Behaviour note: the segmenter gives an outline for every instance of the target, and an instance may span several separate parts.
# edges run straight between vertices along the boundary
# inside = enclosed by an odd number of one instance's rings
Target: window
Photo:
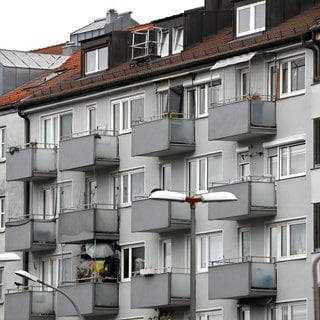
[[[113,122],[113,129],[120,133],[126,133],[131,131],[131,123],[139,120],[143,119],[144,115],[144,96],[136,96],[112,102]]]
[[[183,51],[184,45],[184,31],[183,27],[173,28],[172,46],[172,54],[181,53],[179,52]]]
[[[2,266],[0,269],[0,301],[3,301],[4,299],[4,275],[3,277],[4,272],[4,268]]]
[[[85,74],[89,74],[95,72],[107,69],[108,67],[108,47],[101,47],[96,49],[85,52]]]
[[[161,166],[161,189],[166,190],[170,190],[172,189],[171,178],[171,165],[170,163],[166,163]]]
[[[298,57],[287,61],[280,62],[280,97],[284,97],[304,93],[305,91],[305,57]]]
[[[56,187],[54,186],[45,186],[43,189],[43,207],[44,219],[47,218],[51,218],[55,216],[56,210]]]
[[[213,76],[212,79],[211,83],[208,89],[209,91],[209,107],[214,103],[220,103],[222,99],[222,81],[219,74],[215,76]]]
[[[5,209],[6,211],[5,202],[5,197],[3,196],[1,197],[0,198],[0,230],[4,230],[5,226]]]
[[[267,150],[267,173],[273,176],[278,179],[282,179],[290,177],[300,176],[305,174],[306,168],[306,149],[305,142],[299,143],[271,148]]]
[[[161,271],[165,272],[169,272],[171,271],[172,263],[172,246],[171,239],[165,239],[160,241],[161,248],[160,267]]]
[[[300,302],[294,302],[283,304],[276,305],[274,308],[270,310],[271,314],[271,319],[274,320],[307,320],[307,308],[305,300]]]
[[[236,26],[236,30],[237,36],[242,36],[254,33],[265,30],[265,12],[266,6],[265,1],[262,1],[251,4],[243,6],[237,8],[237,15],[236,19],[237,23]]]
[[[187,94],[187,105],[188,111],[187,111],[190,116],[190,117],[194,118],[196,114],[196,89],[192,88],[193,89],[188,89]]]
[[[96,104],[87,106],[87,130],[90,132],[95,131],[97,128],[97,121],[96,108]]]
[[[305,220],[301,219],[302,220],[295,220],[274,224],[269,226],[269,244],[270,256],[279,259],[284,259],[292,257],[301,256],[305,257],[306,253],[306,224]]]
[[[121,275],[122,280],[129,280],[132,276],[139,275],[139,270],[144,269],[145,263],[145,247],[142,245],[133,245],[135,246],[126,247],[122,248],[121,253],[122,258],[121,261],[122,262]]]
[[[251,232],[250,228],[241,228],[239,231],[239,249],[240,257],[244,257],[243,258],[252,256],[251,255]]]
[[[97,183],[95,179],[91,178],[87,178],[86,181],[86,205],[89,207],[94,207],[97,203]]]
[[[160,29],[157,33],[157,37],[158,47],[157,52],[159,56],[164,57],[169,55],[169,30],[167,29]]]
[[[208,312],[202,313],[198,313],[197,316],[197,320],[223,320],[223,314],[222,310],[217,310],[215,311]]]
[[[314,130],[313,149],[314,149],[313,154],[314,167],[319,167],[320,165],[320,118],[318,118],[313,120],[313,132]]]
[[[144,171],[139,171],[128,172],[124,172],[114,177],[114,194],[115,204],[125,206],[131,205],[132,201],[136,200],[140,197],[144,196]]]
[[[6,153],[6,128],[4,127],[0,127],[0,160],[5,159]]]
[[[276,89],[277,75],[277,71],[276,67],[273,63],[268,65],[268,94],[270,98],[271,99],[275,99],[277,95]]]
[[[196,105],[197,117],[201,117],[209,115],[208,114],[208,109],[210,105],[209,96],[209,84],[203,84],[197,87],[197,103]]]
[[[159,91],[157,94],[158,112],[158,113],[160,116],[168,112],[168,90],[163,90],[165,91]]]
[[[212,187],[214,183],[218,181],[222,181],[222,156],[221,152],[216,154],[210,155],[206,157],[189,160],[188,164],[189,184],[189,189],[190,193],[195,194],[203,193],[208,191],[208,187]]]
[[[314,206],[314,221],[313,225],[314,235],[314,251],[316,252],[320,252],[320,203],[315,203]]]
[[[220,232],[215,232],[210,234],[200,235],[198,237],[198,270],[201,272],[208,272],[208,267],[213,261],[217,261],[223,259],[223,251],[222,236],[222,232],[218,231]]]
[[[238,177],[244,179],[246,179],[249,175],[250,177],[250,158],[248,152],[239,152],[238,155]]]
[[[59,141],[62,137],[70,136],[73,132],[72,127],[72,117],[73,119],[72,113],[66,113],[62,114],[57,114],[43,117],[43,131],[44,143],[45,147],[49,147],[54,145],[58,145]]]
[[[65,254],[61,255],[41,258],[41,280],[53,286],[58,286],[61,282],[70,281],[72,280],[72,272],[71,268],[72,264],[72,259],[70,254]]]

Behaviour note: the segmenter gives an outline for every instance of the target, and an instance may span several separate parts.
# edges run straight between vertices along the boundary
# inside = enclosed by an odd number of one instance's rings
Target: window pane
[[[59,261],[60,265],[59,280],[60,281],[71,281],[72,279],[72,274],[71,269],[72,271],[71,264],[71,258],[64,258]]]
[[[200,268],[204,268],[206,267],[207,255],[206,241],[206,237],[201,237],[200,240],[201,251],[201,255]]]
[[[278,230],[278,228],[277,227],[274,227],[270,228],[270,256],[272,257],[276,257],[278,256],[277,251],[278,251],[277,248]]]
[[[218,234],[210,235],[209,238],[209,262],[213,261],[217,261],[223,259],[223,250],[222,237],[222,233],[216,233]]]
[[[304,305],[294,305],[292,306],[291,307],[291,320],[307,320],[307,315],[306,306]]]
[[[128,179],[129,179],[128,175],[124,175],[123,178],[123,183],[122,198],[122,202],[124,203],[128,203],[129,197],[128,199],[129,193],[128,195],[129,191],[128,188],[129,184],[127,183],[129,183]]]
[[[300,90],[305,88],[305,62],[304,58],[300,58],[300,59],[292,61],[291,62],[291,91],[293,91]]]
[[[193,88],[192,90],[188,90],[188,111],[189,115],[194,117],[195,115],[195,104],[196,106],[195,100],[196,102],[195,96],[195,92],[196,92]]]
[[[241,249],[242,253],[242,257],[249,257],[251,254],[251,231],[249,230],[247,231],[242,231],[241,234],[241,239],[242,247]]]
[[[290,226],[290,255],[294,255],[301,254],[305,253],[306,249],[306,227],[305,223],[300,223],[302,224],[294,224]]]
[[[287,256],[287,228],[286,226],[282,226],[281,229],[281,256]]]
[[[158,53],[161,57],[166,56],[169,54],[169,32],[165,31],[160,31],[158,34]]]
[[[118,132],[120,127],[120,104],[118,103],[114,104],[113,105],[113,127],[114,131]]]
[[[287,306],[283,306],[282,308],[281,306],[281,320],[288,320],[288,308]]]
[[[206,163],[207,163],[206,159],[201,159],[199,162],[199,190],[206,190],[207,188],[206,181],[207,183],[206,174]]]
[[[129,105],[128,101],[124,101],[126,102],[123,102],[123,106],[122,123],[122,129],[128,129],[129,127],[128,120],[129,122]]]
[[[295,174],[305,172],[305,144],[300,145],[292,146],[289,148],[290,158],[290,174]]]
[[[206,103],[205,99],[206,95],[206,86],[204,85],[199,88],[198,109],[199,116],[200,115],[205,114],[205,113],[206,107],[205,109]]]
[[[282,69],[282,93],[288,93],[288,63],[284,63],[281,65]]]
[[[123,278],[129,278],[129,249],[124,249],[123,252]]]
[[[96,109],[94,108],[90,108],[89,111],[89,129],[90,131],[95,130],[97,129],[96,118]]]
[[[172,265],[171,261],[172,261],[171,241],[166,241],[164,242],[163,243],[163,267],[166,268],[170,268]]]
[[[255,6],[255,29],[265,28],[265,3],[262,4],[258,5]]]
[[[280,153],[281,151],[281,176],[285,176],[288,175],[288,154],[287,147],[283,147],[285,148],[281,148]]]
[[[85,56],[86,58],[86,73],[92,72],[96,70],[96,51],[94,50],[90,51],[88,51]]]
[[[196,185],[197,169],[197,165],[196,161],[192,161],[190,162],[189,163],[189,190],[191,194],[196,192]]]
[[[71,114],[66,114],[61,116],[60,119],[60,136],[59,138],[66,136],[68,136],[72,134],[72,114],[70,113]]]
[[[137,120],[143,119],[144,115],[144,100],[143,98],[139,98],[131,101],[131,112],[132,122],[136,121]]]
[[[208,158],[208,187],[212,186],[213,183],[218,181],[222,181],[222,155],[220,154],[212,156],[210,156]]]
[[[158,93],[158,101],[159,115],[163,115],[161,114],[168,112],[168,91],[163,91]]]
[[[98,48],[98,70],[103,70],[108,68],[108,47]]]
[[[249,72],[247,71],[243,72],[242,70],[241,75],[241,95],[242,97],[246,97],[250,92],[249,83]]]
[[[171,165],[166,165],[162,166],[162,189],[165,190],[171,190]]]
[[[144,194],[144,173],[142,172],[138,173],[136,173],[131,175],[131,200],[133,201],[139,199],[139,197],[141,198]]]
[[[246,9],[241,9],[239,10],[238,19],[238,33],[241,33],[250,31],[250,8],[244,8]]]
[[[44,122],[44,133],[45,137],[44,135],[45,144],[50,143],[52,142],[52,138],[51,129],[52,129],[51,124],[51,119],[46,119]]]
[[[144,268],[144,262],[145,256],[144,251],[144,247],[139,247],[135,248],[132,248],[132,275],[138,274],[139,270]]]
[[[210,107],[212,103],[216,103],[220,102],[221,98],[222,87],[221,83],[221,79],[214,81],[210,87],[209,88],[209,105]]]

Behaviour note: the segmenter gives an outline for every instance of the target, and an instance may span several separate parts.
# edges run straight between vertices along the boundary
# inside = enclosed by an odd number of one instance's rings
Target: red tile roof
[[[36,49],[29,51],[31,52],[38,53],[51,54],[62,55],[63,53],[63,47],[64,47],[68,44],[66,43],[60,43],[62,44],[58,44],[50,46],[43,48]]]
[[[171,72],[190,67],[195,67],[206,64],[213,64],[218,60],[230,55],[235,55],[246,52],[260,50],[287,43],[300,41],[300,35],[310,31],[310,28],[317,24],[320,17],[320,4],[309,9],[279,25],[261,33],[238,39],[233,38],[233,31],[231,27],[225,29],[218,33],[207,38],[202,42],[188,49],[180,54],[140,64],[136,64],[131,61],[129,61],[99,74],[81,78],[80,69],[80,52],[77,53],[78,56],[71,72],[53,80],[31,92],[33,95],[26,95],[24,102],[26,105],[44,102],[47,99],[62,99],[67,96],[76,95],[80,95],[86,92],[108,88],[118,85],[122,85],[127,81],[132,81],[158,75],[167,72]],[[0,96],[0,105],[6,104]],[[12,91],[11,96],[17,94]]]

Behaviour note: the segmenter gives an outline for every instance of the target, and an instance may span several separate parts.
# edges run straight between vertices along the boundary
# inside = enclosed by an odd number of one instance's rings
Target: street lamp
[[[18,254],[11,252],[3,252],[5,253],[0,253],[0,262],[8,262],[17,261],[21,260],[20,256]]]
[[[148,199],[160,200],[175,201],[182,202],[186,202],[190,204],[191,214],[190,246],[190,320],[196,320],[196,235],[195,237],[196,231],[195,206],[197,202],[213,202],[234,201],[238,198],[233,194],[229,192],[212,192],[199,195],[192,196],[188,196],[182,193],[164,190],[159,190],[151,193]]]
[[[24,270],[17,270],[19,271],[15,271],[15,274],[22,277],[22,278],[30,280],[34,282],[36,282],[52,289],[60,293],[69,300],[70,303],[72,304],[78,315],[79,320],[84,320],[76,304],[75,303],[65,292],[58,288],[49,284],[44,282],[37,277]]]

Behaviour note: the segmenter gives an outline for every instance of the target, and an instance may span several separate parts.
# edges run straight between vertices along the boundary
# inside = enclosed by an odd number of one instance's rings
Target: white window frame
[[[133,277],[132,266],[132,250],[135,248],[144,248],[144,269],[146,265],[146,248],[145,243],[134,243],[136,244],[126,245],[122,246],[121,251],[121,281],[126,282],[131,281],[132,275]],[[129,253],[128,258],[128,277],[125,278],[124,275],[125,267],[124,262],[125,264],[124,254],[125,250],[128,250]]]
[[[276,319],[271,318],[271,320],[292,320],[292,309],[295,307],[299,307],[304,306],[306,315],[305,320],[309,319],[308,314],[307,302],[305,301],[294,301],[286,303],[281,303],[277,304],[272,308],[275,309],[275,313]],[[283,312],[282,312],[285,308],[287,311],[286,316],[284,317],[282,316]],[[270,313],[271,315],[272,310],[270,309],[271,310]]]
[[[218,259],[216,260],[220,260],[223,259],[223,234],[222,230],[216,230],[216,231],[204,234],[201,234],[197,235],[197,263],[197,268],[198,272],[208,272],[208,266],[209,268],[211,262],[210,259],[210,242],[211,244],[210,239],[213,238],[219,238],[220,243],[221,247],[218,249],[221,253]]]
[[[196,319],[199,320],[223,320],[223,313],[222,309],[217,310],[207,311],[202,312],[198,312],[197,315]],[[215,318],[212,318],[213,317]]]
[[[164,114],[168,113],[169,105],[169,90],[167,89],[163,89],[165,90],[159,90],[157,93],[157,108],[158,114],[160,117]]]
[[[276,159],[276,174],[275,178],[280,180],[283,179],[304,176],[306,173],[306,145],[305,141],[302,141],[298,142],[289,144],[285,144],[268,148],[266,153],[266,168],[267,174],[270,174],[271,166],[271,159],[277,158]],[[290,168],[291,162],[290,151],[289,153],[290,148],[295,146],[299,146],[300,145],[304,145],[305,147],[305,153],[304,151],[305,159],[304,164],[305,170],[301,172],[293,174],[290,174]],[[287,155],[287,169],[286,174],[282,174],[282,150],[283,150],[286,149]],[[269,149],[270,149],[274,150],[272,154],[268,154]],[[276,155],[275,152],[275,148],[277,148]]]
[[[104,46],[102,47],[96,48],[92,50],[89,50],[85,52],[85,73],[86,75],[94,73],[99,71],[106,70],[109,68],[109,48],[108,46]],[[93,54],[94,56],[94,61],[95,65],[93,70],[89,70],[88,72],[88,54]],[[106,59],[105,63],[101,63],[100,58],[100,53],[103,49],[103,52],[105,49],[105,55],[104,55]]]
[[[161,172],[160,176],[161,182],[161,188],[164,190],[171,190],[172,188],[172,177],[171,175],[172,171],[171,167],[171,163],[165,163],[160,166]],[[170,171],[168,172],[170,176],[169,177],[170,181],[166,181],[165,176],[166,178],[167,174],[165,174],[168,169]]]
[[[4,231],[5,227],[5,217],[6,205],[6,201],[5,196],[0,196],[0,231]]]
[[[283,60],[280,61],[280,98],[284,98],[297,95],[304,94],[306,90],[306,67],[305,63],[306,63],[304,54],[299,56],[291,57],[291,58]],[[297,60],[301,60],[299,59],[304,59],[304,88],[302,89],[297,90],[293,90],[291,86],[291,85],[292,63]],[[283,92],[283,68],[285,64],[288,64],[288,71],[287,88],[288,92]]]
[[[0,127],[0,161],[4,161],[6,157],[6,127]]]
[[[172,31],[172,54],[176,54],[182,52],[184,48],[184,30],[183,26],[178,26],[180,27],[173,28]]]
[[[198,118],[207,117],[208,115],[208,110],[210,106],[209,96],[210,98],[209,92],[210,82],[206,82],[208,83],[203,83],[198,85],[196,88],[196,117]],[[201,101],[202,93],[203,91],[203,102]],[[204,103],[203,109],[201,106],[201,103]]]
[[[270,257],[271,255],[271,244],[270,246],[271,240],[270,238],[271,234],[271,229],[273,228],[277,230],[276,241],[277,255],[276,259],[280,261],[283,260],[288,260],[300,258],[306,258],[307,253],[307,249],[305,248],[303,252],[293,255],[290,254],[290,248],[291,250],[290,243],[290,227],[294,225],[303,224],[305,225],[305,230],[306,228],[305,235],[305,245],[307,248],[307,228],[306,219],[299,219],[295,220],[283,221],[271,224],[268,227],[268,249]],[[285,233],[286,245],[286,254],[282,256],[282,243],[283,227],[287,228],[286,229]]]
[[[251,255],[251,228],[249,227],[241,227],[243,228],[239,228],[239,256],[243,258],[250,257]],[[243,248],[243,234],[245,233],[249,233],[250,235],[250,240],[249,247],[250,251],[248,255],[244,255]]]
[[[0,302],[3,302],[4,300],[4,267],[0,267]]]
[[[91,133],[97,130],[97,105],[95,104],[89,104],[91,105],[87,105],[86,110],[86,116],[87,114],[86,121],[87,119],[86,127],[88,132]],[[95,124],[95,126],[94,128],[90,127],[92,126],[92,111],[95,111],[95,119],[93,120]]]
[[[51,114],[41,117],[42,137],[43,138],[39,140],[42,140],[44,144],[44,147],[51,147],[58,146],[61,139],[61,117],[71,114],[72,119],[71,128],[71,132],[72,134],[74,130],[73,127],[73,121],[74,117],[73,114],[73,110],[66,110],[66,111],[59,113]],[[46,129],[45,124],[47,120],[50,120],[51,124],[50,133],[51,138],[49,142],[46,139]]]
[[[239,37],[259,32],[264,31],[266,27],[266,23],[265,22],[263,27],[257,28],[255,26],[255,11],[256,7],[263,4],[266,6],[266,1],[260,1],[248,5],[242,6],[237,8],[236,13],[236,31],[237,37]],[[242,10],[246,10],[249,9],[250,11],[250,15],[249,30],[241,32],[240,32],[239,28],[240,20],[240,14]]]
[[[121,134],[130,133],[132,129],[132,117],[131,106],[133,101],[142,99],[143,101],[143,112],[142,119],[144,115],[144,94],[138,94],[140,95],[136,95],[129,97],[112,101],[111,103],[112,117],[111,116],[113,130],[115,130],[114,118],[115,116],[115,109],[118,104],[119,108],[119,122],[117,125],[119,129],[119,134]],[[127,113],[126,119],[128,120],[124,121],[124,116]]]
[[[137,170],[126,171],[121,173],[114,176],[114,191],[115,195],[120,196],[118,203],[114,203],[117,205],[117,204],[121,207],[131,206],[134,199],[132,199],[132,189],[131,191],[132,176],[135,174],[141,174],[142,172],[144,179],[143,186],[143,190],[145,190],[145,183],[144,170],[142,169],[135,169]],[[127,190],[126,195],[127,193],[126,200],[124,196],[125,188],[125,181],[127,178]],[[116,179],[119,183],[119,190],[115,190],[116,186]],[[140,195],[144,197],[144,194]]]
[[[205,193],[207,192],[209,187],[209,183],[208,168],[209,158],[214,158],[218,157],[220,158],[221,166],[221,174],[219,178],[218,179],[214,179],[213,178],[212,183],[219,180],[223,180],[222,156],[222,152],[219,152],[212,154],[202,157],[197,158],[189,159],[187,164],[188,166],[188,190],[193,193],[196,194],[200,194]],[[191,165],[194,164],[196,172],[195,173],[195,184],[196,182],[195,190],[191,190],[191,180],[190,182],[191,176],[190,174],[191,170]],[[204,176],[202,177],[201,174],[201,165],[204,165]],[[201,185],[201,178],[203,178],[204,178],[203,184],[205,188],[201,188],[200,183]]]
[[[170,34],[168,29],[159,29],[157,32],[157,53],[160,57],[164,57],[169,56],[169,50],[170,38]]]
[[[91,208],[92,207],[96,207],[97,203],[97,190],[98,186],[97,185],[97,181],[95,177],[89,177],[87,178],[86,179],[86,196],[85,203],[86,201],[86,206]]]

